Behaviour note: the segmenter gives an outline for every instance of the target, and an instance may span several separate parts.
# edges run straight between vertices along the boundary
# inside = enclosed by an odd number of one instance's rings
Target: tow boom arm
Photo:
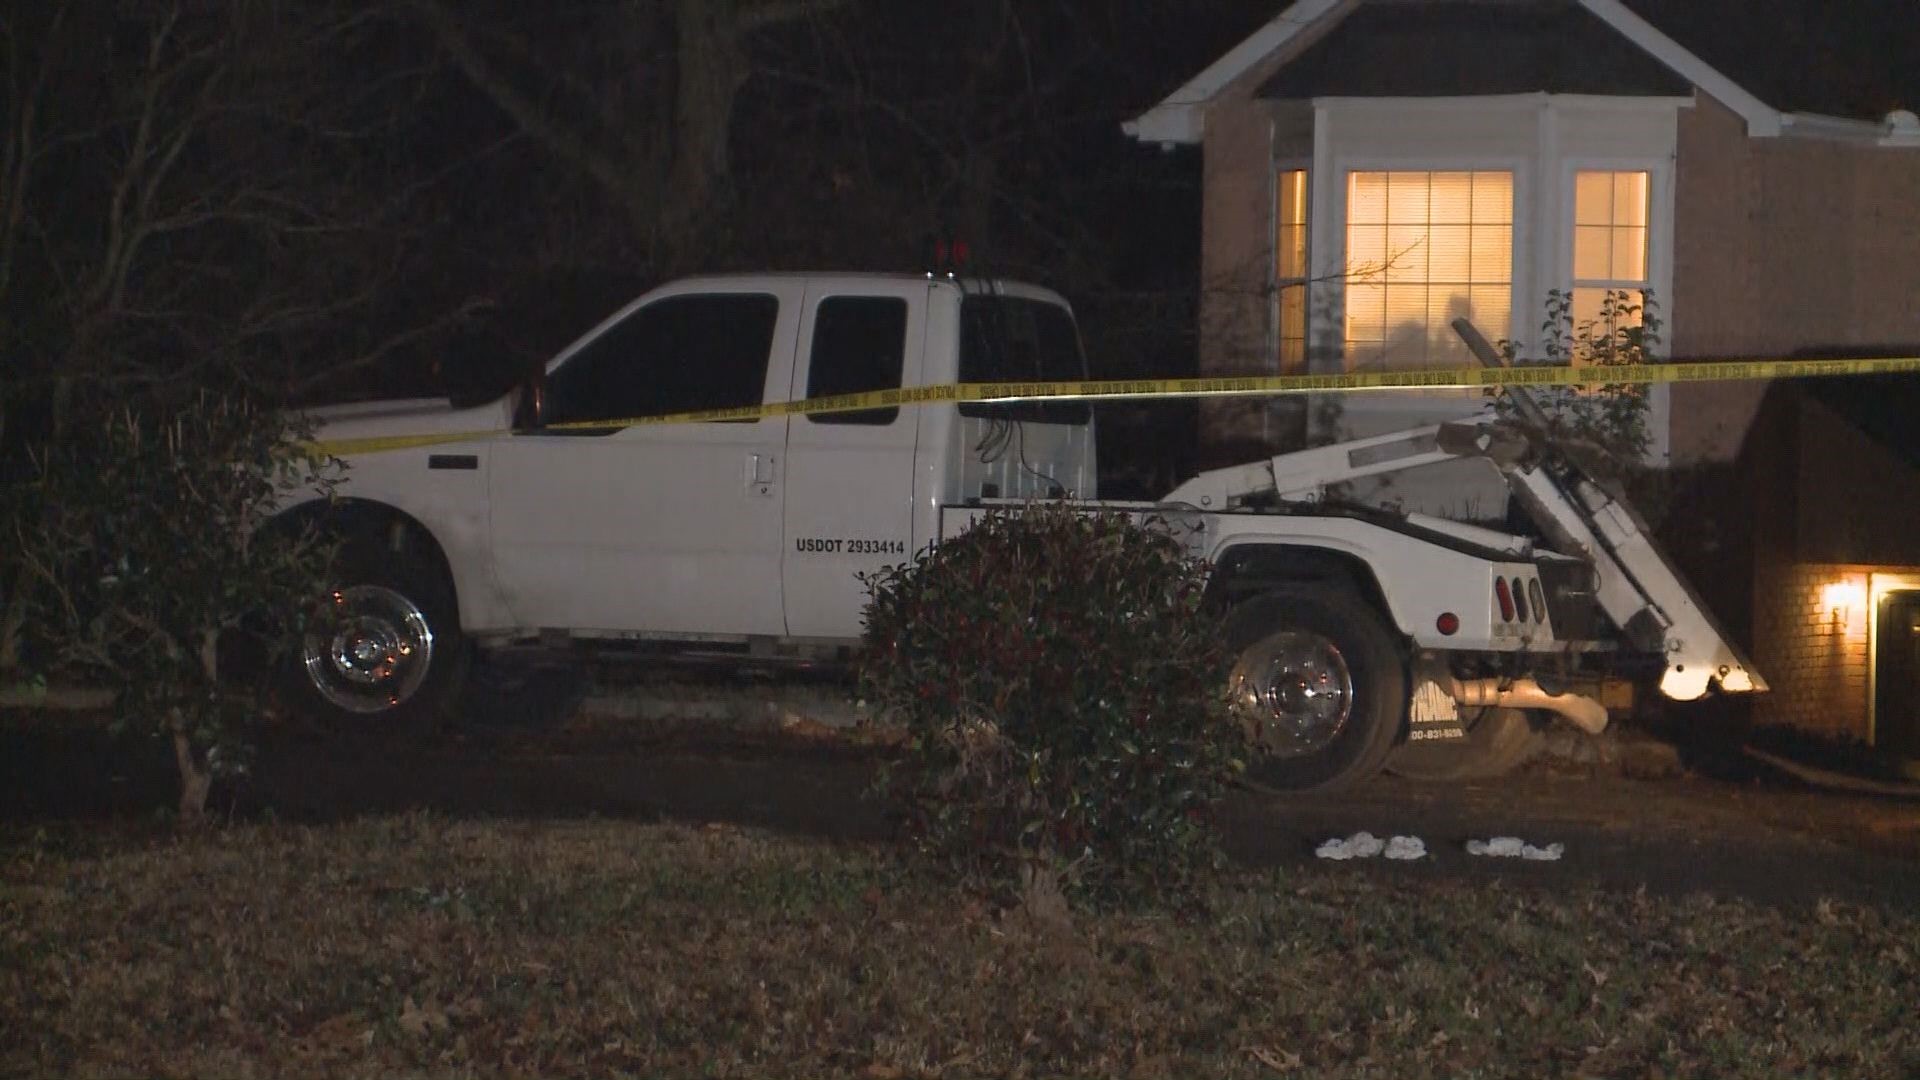
[[[1503,475],[1513,495],[1557,548],[1590,561],[1597,575],[1597,599],[1603,611],[1635,648],[1664,655],[1666,665],[1659,684],[1662,694],[1676,700],[1694,700],[1716,687],[1723,692],[1763,692],[1768,684],[1731,641],[1652,536],[1652,531],[1619,490],[1586,465],[1592,451],[1550,439],[1545,412],[1525,387],[1505,386],[1501,390],[1514,405],[1518,423],[1481,418],[1418,428],[1275,456],[1266,460],[1202,473],[1170,493],[1164,501],[1223,511],[1256,496],[1300,505],[1320,502],[1328,486],[1462,458],[1484,457]],[[1483,365],[1505,366],[1499,355],[1466,319],[1452,324]],[[1423,520],[1427,524],[1483,539],[1489,530]]]

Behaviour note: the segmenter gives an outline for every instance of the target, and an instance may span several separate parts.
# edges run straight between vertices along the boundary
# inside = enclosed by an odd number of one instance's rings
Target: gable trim
[[[1299,0],[1146,112],[1122,124],[1123,132],[1139,141],[1167,145],[1199,143],[1203,139],[1205,110],[1222,90],[1294,40],[1330,20],[1337,23],[1363,0]],[[1810,113],[1787,118],[1626,7],[1620,0],[1577,0],[1585,8],[1644,51],[1741,116],[1751,137],[1777,137],[1792,125],[1801,134],[1839,135],[1839,128],[1813,122]]]
[[[1695,96],[1638,96],[1626,97],[1592,94],[1565,94],[1540,91],[1529,91],[1520,93],[1407,98],[1392,98],[1333,95],[1314,97],[1311,101],[1314,106],[1333,106],[1356,111],[1372,110],[1401,113],[1427,111],[1457,111],[1464,107],[1479,108],[1514,106],[1544,109],[1566,106],[1618,112],[1649,112],[1692,107],[1696,101]]]
[[[1780,113],[1630,10],[1619,0],[1577,0],[1581,5],[1661,62],[1731,109],[1744,119],[1750,136],[1767,137],[1780,135],[1782,126]]]
[[[1222,89],[1331,15],[1338,21],[1362,0],[1298,0],[1145,113],[1121,125],[1125,133],[1142,142],[1171,144],[1198,144],[1204,133],[1204,109]]]
[[[1889,148],[1920,148],[1920,121],[1910,112],[1895,111],[1882,121],[1857,120],[1803,112],[1786,113],[1782,117],[1782,135]]]

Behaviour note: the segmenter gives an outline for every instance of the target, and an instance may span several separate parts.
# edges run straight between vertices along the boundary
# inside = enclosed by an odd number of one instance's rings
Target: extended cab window
[[[592,341],[551,375],[547,392],[547,420],[552,423],[606,420],[762,404],[778,307],[776,297],[763,294],[710,294],[669,297],[642,307]]]
[[[964,298],[961,311],[960,380],[969,382],[1080,381],[1087,377],[1076,328],[1069,312],[1059,305],[1037,300],[996,295],[975,295]],[[1086,424],[1092,415],[1088,403],[1077,401],[1054,402],[1044,401],[1009,403],[962,403],[958,408],[964,416],[1061,424]]]
[[[821,301],[816,311],[811,347],[807,399],[899,388],[902,384],[908,305],[902,297],[834,297]],[[814,423],[881,425],[892,424],[899,414],[898,406],[853,412],[809,415],[808,419]]]

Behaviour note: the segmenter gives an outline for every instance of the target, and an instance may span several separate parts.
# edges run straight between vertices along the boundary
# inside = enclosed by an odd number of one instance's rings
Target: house
[[[1201,373],[1333,372],[1470,365],[1447,323],[1462,314],[1524,356],[1538,356],[1549,297],[1568,297],[1576,320],[1594,316],[1607,294],[1651,302],[1660,354],[1670,359],[1913,354],[1920,349],[1920,60],[1920,12],[1904,0],[1298,0],[1124,127],[1147,145],[1199,147],[1203,172],[1200,355]],[[1650,397],[1653,454],[1687,489],[1672,532],[1701,541],[1680,555],[1768,673],[1804,651],[1808,619],[1829,638],[1834,611],[1845,609],[1839,652],[1762,706],[1764,717],[1870,738],[1876,731],[1875,689],[1900,661],[1872,654],[1920,578],[1920,546],[1899,510],[1877,539],[1826,525],[1859,509],[1829,504],[1835,474],[1854,482],[1869,456],[1897,489],[1918,466],[1827,391],[1775,393],[1758,383],[1658,386]],[[1366,434],[1476,411],[1483,402],[1460,391],[1207,403],[1202,416],[1203,457],[1231,458],[1338,434]],[[1499,497],[1464,472],[1421,487],[1445,511]],[[1794,603],[1805,609],[1795,630],[1782,612]]]
[[[1772,692],[1754,704],[1754,717],[1843,738],[1864,740],[1899,756],[1920,761],[1920,535],[1920,425],[1920,378],[1872,377],[1781,382],[1767,390],[1740,462],[1753,500],[1750,564],[1753,568],[1753,608],[1749,624],[1756,662],[1771,681]]]

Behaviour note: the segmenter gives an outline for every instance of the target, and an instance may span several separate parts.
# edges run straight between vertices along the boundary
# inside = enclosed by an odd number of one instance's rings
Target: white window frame
[[[1267,350],[1277,372],[1283,371],[1281,289],[1288,284],[1299,284],[1306,290],[1303,313],[1303,353],[1298,374],[1310,371],[1316,340],[1316,328],[1312,306],[1316,290],[1314,257],[1316,248],[1315,192],[1315,170],[1311,159],[1297,156],[1272,157],[1268,172],[1268,261],[1267,274],[1270,293]],[[1304,225],[1306,246],[1302,277],[1281,279],[1278,272],[1279,176],[1295,170],[1305,174],[1306,219]]]
[[[1866,739],[1869,745],[1879,745],[1881,735],[1878,701],[1880,687],[1879,658],[1880,642],[1879,621],[1879,607],[1891,593],[1920,589],[1920,575],[1875,572],[1867,574],[1868,582],[1866,605],[1866,641],[1868,677],[1867,688],[1867,728]]]
[[[1575,170],[1573,194],[1569,204],[1572,210],[1572,263],[1571,290],[1576,294],[1583,290],[1598,290],[1611,293],[1651,291],[1651,176],[1644,170],[1607,169],[1603,170]],[[1606,233],[1609,246],[1607,255],[1610,268],[1617,254],[1611,247],[1618,234],[1636,230],[1640,236],[1639,273],[1630,277],[1613,275],[1582,276],[1579,271],[1581,232],[1582,228],[1600,228]],[[1637,224],[1622,224],[1617,202],[1610,205],[1606,225],[1594,226],[1582,223],[1579,210],[1580,180],[1584,176],[1599,177],[1608,185],[1610,201],[1617,192],[1614,186],[1621,177],[1636,178],[1641,182],[1641,204],[1637,209],[1641,219]]]
[[[1506,327],[1478,327],[1490,340],[1517,339],[1523,325],[1518,318],[1526,306],[1525,283],[1530,280],[1535,240],[1530,208],[1534,198],[1534,162],[1527,157],[1490,155],[1416,155],[1402,156],[1375,155],[1338,157],[1334,162],[1332,185],[1312,185],[1315,195],[1330,187],[1333,193],[1323,213],[1309,209],[1315,226],[1329,219],[1328,231],[1338,239],[1319,245],[1338,261],[1315,268],[1317,276],[1330,272],[1328,317],[1321,329],[1337,355],[1337,373],[1351,372],[1345,350],[1345,305],[1347,265],[1347,193],[1352,172],[1504,172],[1512,175],[1513,233],[1509,288],[1512,292],[1509,323]],[[1422,391],[1425,396],[1450,399],[1481,394],[1476,390],[1460,391]]]
[[[1559,192],[1557,243],[1549,255],[1555,272],[1545,277],[1557,288],[1570,294],[1575,282],[1573,270],[1577,174],[1584,172],[1647,172],[1649,188],[1646,282],[1645,287],[1653,293],[1662,325],[1660,332],[1661,353],[1671,336],[1667,306],[1671,300],[1673,245],[1673,172],[1670,162],[1641,158],[1597,157],[1569,157],[1562,159]]]
[[[1617,172],[1638,171],[1648,173],[1649,193],[1647,236],[1647,286],[1657,303],[1656,316],[1661,322],[1653,355],[1665,358],[1673,338],[1675,312],[1671,311],[1675,233],[1675,174],[1672,159],[1643,156],[1566,155],[1561,158],[1556,217],[1559,226],[1552,234],[1551,251],[1543,252],[1553,270],[1543,278],[1570,296],[1574,285],[1573,262],[1577,173],[1591,171]],[[1671,456],[1671,386],[1655,384],[1648,394],[1648,428],[1653,438],[1648,454],[1651,464],[1669,464]],[[1538,316],[1544,315],[1544,296],[1540,298]]]
[[[1436,227],[1467,225],[1471,237],[1481,227],[1506,229],[1508,234],[1508,258],[1501,271],[1508,280],[1476,279],[1479,267],[1469,267],[1465,280],[1435,279],[1430,269],[1416,280],[1404,280],[1403,284],[1426,290],[1430,304],[1435,288],[1450,285],[1471,290],[1485,288],[1498,284],[1506,286],[1507,325],[1511,326],[1516,292],[1521,283],[1514,278],[1515,257],[1514,244],[1515,223],[1523,208],[1514,197],[1515,174],[1507,170],[1398,169],[1385,171],[1349,170],[1346,175],[1347,191],[1350,198],[1359,176],[1386,178],[1397,176],[1418,176],[1430,179],[1436,176],[1505,177],[1509,205],[1506,222],[1435,222],[1429,209],[1422,220],[1399,222],[1400,226],[1426,230],[1429,238]],[[1449,328],[1428,323],[1433,314],[1428,310],[1421,323],[1427,343],[1423,356],[1413,359],[1413,367],[1403,368],[1390,360],[1388,370],[1419,370],[1424,368],[1451,367],[1470,362],[1467,358],[1446,361],[1432,355],[1432,343],[1445,340],[1449,346],[1458,346]],[[1362,286],[1385,287],[1390,293],[1395,283],[1392,260],[1402,252],[1392,250],[1392,242],[1386,241],[1381,248],[1386,260],[1375,274],[1362,278],[1355,276],[1354,254],[1349,247],[1346,253],[1347,262],[1343,296],[1351,299],[1353,289]],[[1350,246],[1355,228],[1385,227],[1383,238],[1390,237],[1393,227],[1390,209],[1385,222],[1357,225],[1351,220],[1352,204],[1349,200],[1343,238]],[[1355,357],[1350,353],[1352,346],[1350,319],[1343,319],[1341,338],[1349,371],[1357,370]],[[1392,328],[1383,323],[1380,328],[1390,339]]]

